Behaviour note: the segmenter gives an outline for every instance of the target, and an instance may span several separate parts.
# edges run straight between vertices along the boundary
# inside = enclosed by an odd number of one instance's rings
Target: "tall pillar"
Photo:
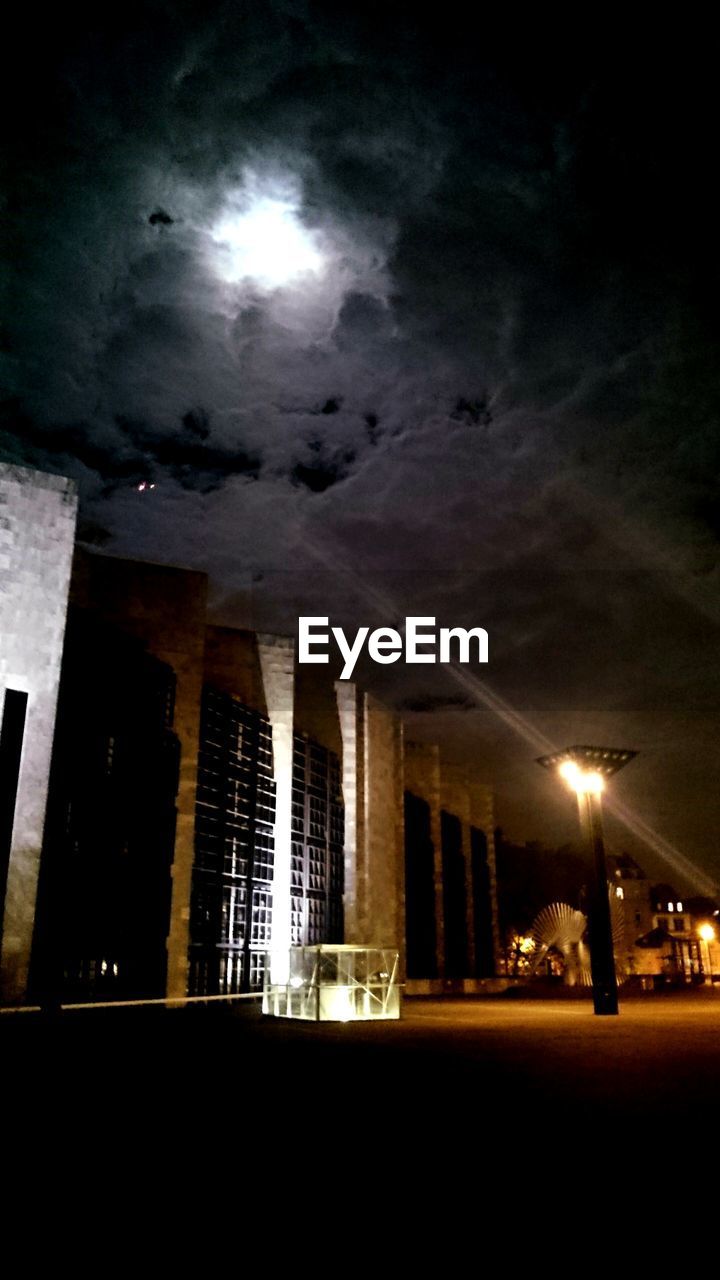
[[[365,883],[367,878],[365,828],[364,781],[364,721],[361,711],[362,700],[355,685],[346,681],[338,681],[335,685],[342,743],[342,785],[344,809],[344,940],[348,942],[357,940],[364,936]]]
[[[276,809],[274,831],[273,913],[272,926],[272,948],[279,951],[277,971],[273,970],[273,980],[282,982],[287,959],[280,959],[280,954],[287,951],[291,943],[291,839],[294,686],[294,642],[292,638],[259,634],[257,641],[268,718],[272,728],[274,774],[276,786]]]
[[[345,886],[345,941],[362,945],[397,946],[403,955],[405,941],[403,775],[403,748],[402,723],[395,714],[370,695],[359,695],[355,687],[339,680],[336,685],[343,749],[343,789],[345,808],[346,879]]]
[[[21,1003],[26,999],[49,775],[75,532],[77,500],[73,481],[13,466],[0,465],[0,889],[5,888],[4,901],[0,900],[2,931],[0,997],[3,1002]]]

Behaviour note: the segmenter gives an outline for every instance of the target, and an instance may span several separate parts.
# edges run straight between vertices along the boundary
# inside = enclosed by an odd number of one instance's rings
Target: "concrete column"
[[[335,686],[342,744],[342,760],[341,769],[344,811],[344,938],[345,942],[358,941],[364,934],[364,888],[367,877],[365,862],[364,747],[364,719],[360,712],[360,700],[356,686],[349,681],[337,681]]]
[[[343,788],[345,808],[345,941],[362,945],[383,945],[399,947],[404,958],[405,935],[402,723],[394,713],[369,695],[360,695],[349,682],[338,681],[336,687],[343,748]]]
[[[7,882],[2,923],[2,951],[0,963],[0,998],[3,1003],[21,1003],[26,999],[53,737],[75,532],[77,500],[73,481],[13,466],[0,465],[0,724],[7,689],[28,695],[15,804],[8,829],[9,846],[0,852],[8,856]]]
[[[295,655],[293,638],[261,634],[256,637],[268,718],[272,726],[274,774],[276,785],[276,812],[274,830],[274,857],[272,947],[285,952],[291,945],[291,842],[294,676]],[[283,981],[282,974],[279,969],[274,980]]]
[[[370,695],[364,695],[365,737],[365,787],[367,866],[366,911],[366,941],[369,946],[375,942],[398,947],[405,959],[404,822],[402,747],[403,743],[402,723],[394,713]]]

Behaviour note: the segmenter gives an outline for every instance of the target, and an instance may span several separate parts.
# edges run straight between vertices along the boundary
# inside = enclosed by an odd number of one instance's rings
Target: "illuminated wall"
[[[0,858],[6,877],[2,931],[2,1001],[22,1003],[26,995],[48,783],[76,521],[77,501],[73,481],[0,463],[0,755],[5,776],[0,778],[0,791],[5,797],[3,818],[0,822]]]
[[[272,728],[273,764],[276,791],[272,925],[272,947],[287,950],[291,944],[292,816],[293,742],[294,718],[294,667],[295,663],[294,642],[292,638],[267,635],[257,635],[257,645],[268,717]]]
[[[391,710],[369,695],[360,693],[351,682],[337,681],[336,689],[343,746],[343,793],[345,809],[345,942],[371,946],[396,946],[404,954],[405,946],[403,838],[403,748],[402,723]]]
[[[190,995],[235,993],[261,987],[266,953],[271,941],[273,885],[275,799],[272,732],[268,718],[233,695],[207,684],[203,692],[198,771],[195,854],[190,929]]]

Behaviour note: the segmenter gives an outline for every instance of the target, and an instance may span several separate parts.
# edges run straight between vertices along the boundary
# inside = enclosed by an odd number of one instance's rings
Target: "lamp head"
[[[537,763],[545,768],[556,770],[566,783],[579,794],[589,793],[599,795],[604,789],[606,779],[616,773],[634,758],[637,753],[631,750],[589,746],[573,746],[554,754],[538,758]]]

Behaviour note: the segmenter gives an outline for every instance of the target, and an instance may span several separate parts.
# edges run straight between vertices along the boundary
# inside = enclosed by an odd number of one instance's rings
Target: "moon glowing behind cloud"
[[[215,270],[226,283],[237,283],[248,279],[267,289],[279,288],[309,274],[318,275],[324,268],[323,257],[315,245],[313,235],[304,228],[298,217],[297,201],[251,190],[240,194],[229,203],[221,219],[212,229],[210,234],[215,245]]]

